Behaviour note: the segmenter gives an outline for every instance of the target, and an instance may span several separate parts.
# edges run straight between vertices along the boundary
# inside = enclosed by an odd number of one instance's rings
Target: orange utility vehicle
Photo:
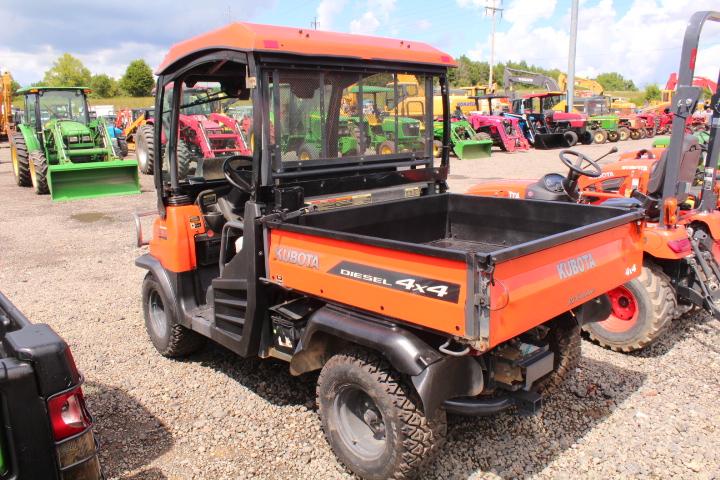
[[[715,93],[713,124],[704,166],[704,183],[702,189],[695,191],[691,188],[701,161],[703,149],[695,137],[685,133],[685,122],[694,111],[701,92],[700,88],[691,86],[698,38],[705,20],[720,21],[720,14],[713,12],[697,12],[691,19],[686,32],[680,67],[680,85],[674,97],[672,135],[669,148],[642,150],[621,156],[620,161],[601,168],[597,162],[579,153],[567,150],[560,153],[560,158],[570,171],[566,177],[559,174],[547,174],[540,180],[521,180],[489,181],[471,187],[468,193],[475,195],[586,203],[598,205],[635,206],[645,212],[648,219],[643,235],[645,253],[643,272],[639,277],[607,293],[612,301],[612,314],[605,320],[584,326],[591,339],[608,348],[626,352],[643,348],[661,335],[674,317],[680,316],[683,306],[695,305],[705,309],[716,318],[720,318],[720,247],[720,213],[717,209],[717,197],[714,181],[720,145],[718,138],[720,115],[720,94]]]
[[[151,341],[162,355],[176,357],[196,351],[207,337],[243,357],[274,357],[288,362],[293,376],[320,370],[316,395],[325,436],[339,459],[357,475],[367,478],[406,478],[414,475],[437,451],[446,433],[446,412],[474,415],[494,413],[514,405],[534,410],[540,403],[540,391],[556,384],[575,366],[580,354],[579,325],[607,317],[610,306],[605,293],[639,274],[642,258],[641,213],[637,210],[447,194],[449,151],[448,69],[456,65],[450,56],[422,43],[310,30],[237,23],[173,46],[158,70],[154,140],[158,205],[151,241],[145,242],[138,215],[138,244],[149,244],[149,251],[135,261],[148,272],[141,288],[145,322]],[[351,92],[389,84],[398,92],[398,77],[412,75],[424,88],[426,110],[420,130],[425,142],[422,151],[379,152],[361,135],[355,137],[342,113],[342,102]],[[214,86],[217,99],[238,99],[252,102],[251,156],[194,157],[189,168],[178,169],[179,117],[198,102],[184,104],[182,91],[199,83]],[[441,118],[445,125],[441,161],[436,168],[433,161],[433,85],[439,85],[445,107]],[[312,134],[320,158],[302,161],[297,153],[298,138]],[[343,156],[339,148],[348,136],[357,143],[357,151]],[[165,156],[159,153],[163,131],[167,139]],[[368,119],[358,112],[359,130]]]

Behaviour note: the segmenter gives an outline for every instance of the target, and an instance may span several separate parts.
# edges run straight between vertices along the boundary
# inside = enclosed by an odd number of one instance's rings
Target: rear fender
[[[481,365],[475,357],[468,355],[457,357],[442,354],[411,332],[396,325],[333,306],[324,306],[311,315],[290,364],[291,374],[296,375],[320,369],[332,355],[353,345],[358,345],[380,353],[397,371],[410,377],[427,413],[434,411],[447,399],[468,396],[476,396],[483,391],[484,379]]]
[[[700,212],[684,217],[682,223],[685,224],[701,223],[705,226],[715,242],[720,241],[720,212],[715,211],[713,212]]]

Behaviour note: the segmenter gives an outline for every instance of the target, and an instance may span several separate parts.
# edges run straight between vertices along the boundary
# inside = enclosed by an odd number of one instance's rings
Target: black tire
[[[176,154],[178,179],[181,180],[186,178],[190,172],[190,169],[193,158],[192,152],[184,141],[179,140],[177,146]],[[166,149],[162,149],[164,165],[169,165],[169,151]]]
[[[127,139],[123,136],[118,136],[117,139],[118,146],[119,150],[120,158],[124,158],[128,155],[128,151],[129,152]]]
[[[395,143],[392,141],[384,141],[377,146],[376,153],[379,155],[384,155],[394,153],[398,152],[397,151]],[[381,152],[385,152],[386,153],[381,153]]]
[[[31,184],[36,194],[41,195],[48,194],[50,193],[47,176],[48,174],[48,162],[41,150],[35,150],[29,154]]]
[[[298,148],[297,152],[297,157],[299,161],[306,161],[315,159],[319,158],[319,154],[318,149],[314,146],[310,144],[304,143]]]
[[[11,140],[11,155],[13,168],[13,172],[17,186],[28,187],[32,185],[30,175],[29,158],[26,143],[23,134],[18,132],[12,135]]]
[[[586,131],[580,138],[580,142],[585,145],[589,145],[593,143],[592,131]]]
[[[145,277],[142,287],[142,303],[146,330],[154,346],[161,355],[172,358],[189,355],[202,347],[205,342],[205,338],[177,323],[175,311],[170,302],[166,297],[152,273],[148,273]]]
[[[145,124],[137,128],[135,135],[136,149],[136,154],[140,171],[145,174],[152,175],[154,171],[154,129],[152,125]]]
[[[619,141],[619,133],[616,131],[607,131],[607,135],[608,141],[614,143],[618,141]]]
[[[645,128],[642,128],[638,130],[639,134],[641,139],[643,139],[647,137],[647,132]]]
[[[550,374],[536,382],[534,386],[535,390],[546,395],[550,394],[558,388],[565,380],[568,375],[578,366],[581,355],[581,331],[575,319],[569,315],[565,315],[555,319],[547,323],[550,328],[547,339],[550,349],[554,354],[554,370]]]
[[[592,132],[593,140],[593,144],[603,144],[607,142],[608,138],[608,132],[603,129],[597,129]]]
[[[630,129],[626,127],[620,127],[619,129],[618,127],[619,140],[621,141],[625,141],[631,138],[631,133],[632,133]]]
[[[664,273],[660,267],[650,262],[646,262],[639,276],[622,286],[631,293],[637,306],[637,317],[626,331],[612,331],[605,322],[596,322],[587,324],[583,328],[590,340],[605,348],[620,352],[630,352],[639,350],[650,344],[663,333],[670,324],[678,309],[675,291],[668,276]]]
[[[571,130],[569,130],[563,133],[563,137],[566,143],[567,147],[572,147],[577,144],[579,138],[577,133]]]
[[[633,140],[637,140],[641,138],[641,134],[639,130],[635,129],[630,131],[630,138]]]
[[[317,398],[322,425],[327,441],[340,461],[359,477],[366,479],[403,479],[415,477],[422,468],[429,463],[444,443],[447,428],[445,410],[439,407],[430,419],[424,414],[421,403],[413,387],[380,356],[363,350],[353,350],[332,356],[323,368],[318,379]]]

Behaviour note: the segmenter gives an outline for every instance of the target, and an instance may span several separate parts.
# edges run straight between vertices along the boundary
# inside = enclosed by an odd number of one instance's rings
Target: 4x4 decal
[[[392,271],[346,261],[342,261],[328,271],[328,273],[384,287],[454,303],[458,301],[460,289],[460,285],[427,278],[405,273]]]

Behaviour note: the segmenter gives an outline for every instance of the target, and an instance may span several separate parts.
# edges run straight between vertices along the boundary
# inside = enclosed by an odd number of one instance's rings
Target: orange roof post
[[[408,63],[452,67],[458,66],[451,56],[425,43],[379,37],[320,31],[308,29],[244,23],[235,23],[192,38],[172,46],[156,72],[161,73],[176,62],[193,53],[216,50],[232,50],[252,52],[268,52],[299,55],[312,57],[345,58],[352,58],[360,60]]]

